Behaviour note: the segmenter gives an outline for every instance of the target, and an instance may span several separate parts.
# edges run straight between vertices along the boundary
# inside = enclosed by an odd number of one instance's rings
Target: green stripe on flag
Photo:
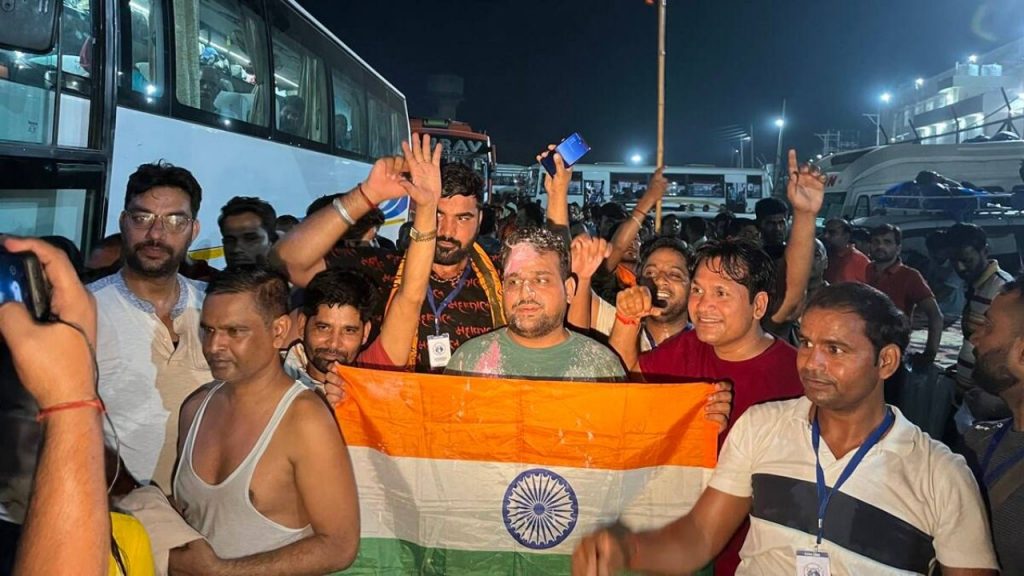
[[[406,575],[438,576],[447,575],[522,575],[559,576],[571,574],[570,556],[566,555],[521,552],[469,551],[434,548],[426,548],[404,540],[380,538],[362,538],[359,553],[353,565],[342,573],[336,574],[345,576],[356,575],[381,576]],[[710,567],[698,573],[701,576],[712,576]]]

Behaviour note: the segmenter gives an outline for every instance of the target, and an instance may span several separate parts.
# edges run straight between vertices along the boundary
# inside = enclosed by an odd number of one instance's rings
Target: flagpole
[[[667,0],[657,0],[658,4],[658,106],[656,168],[664,165],[664,132],[665,110],[665,67],[666,45],[665,37],[666,33],[666,8]],[[660,234],[662,215],[662,201],[660,198],[656,203],[655,226],[655,231]]]

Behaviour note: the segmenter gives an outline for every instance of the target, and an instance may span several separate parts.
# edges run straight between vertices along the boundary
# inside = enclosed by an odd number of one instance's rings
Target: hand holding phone
[[[8,303],[0,304],[0,336],[3,345],[9,348],[20,381],[42,408],[59,403],[87,399],[96,395],[94,364],[90,346],[95,346],[96,326],[95,300],[80,282],[74,269],[64,252],[40,239],[7,237],[0,236],[0,280],[4,299],[9,303],[19,295],[26,305]],[[38,322],[39,318],[50,319],[49,311],[63,322]],[[11,279],[16,279],[17,289],[10,288]],[[54,362],[54,354],[59,354],[59,362]],[[43,301],[50,305],[41,308]]]
[[[590,147],[577,131],[563,140],[554,150],[561,156],[566,168],[569,168],[579,161],[584,155],[590,151]],[[553,153],[549,153],[546,157],[541,158],[540,163],[553,178],[556,173]]]
[[[648,277],[640,277],[638,280],[638,285],[646,287],[649,291],[651,296],[651,304],[653,308],[666,308],[668,304],[664,299],[657,298],[658,290],[653,278]]]
[[[25,306],[36,320],[42,320],[48,315],[50,296],[40,262],[37,256],[31,252],[12,253],[0,246],[0,305],[9,302],[20,302]]]

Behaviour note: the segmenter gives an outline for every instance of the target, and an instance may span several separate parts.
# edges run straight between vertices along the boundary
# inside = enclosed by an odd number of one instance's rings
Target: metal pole
[[[658,102],[656,166],[660,167],[664,165],[664,134],[665,112],[665,69],[666,43],[665,38],[666,32],[666,16],[667,0],[658,0]],[[660,198],[656,204],[655,223],[655,232],[659,234],[661,230],[662,208],[662,203]]]
[[[745,148],[744,142],[745,138],[741,136],[739,143],[739,151],[740,169],[745,168],[744,148]]]
[[[881,112],[882,108],[880,103],[878,107],[878,112],[876,116],[876,147],[880,145],[881,127]]]
[[[775,187],[773,187],[773,195],[777,195],[777,186],[781,185],[781,164],[782,144],[783,132],[785,124],[785,117],[786,101],[784,97],[782,104],[782,111],[781,118],[782,122],[779,129],[776,158],[774,172]]]
[[[754,126],[751,122],[750,129],[750,151],[751,167],[754,168],[756,167],[756,160],[754,145]]]

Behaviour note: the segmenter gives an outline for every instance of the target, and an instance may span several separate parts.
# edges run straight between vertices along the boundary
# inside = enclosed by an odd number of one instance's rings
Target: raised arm
[[[616,300],[616,319],[608,342],[622,360],[627,371],[634,377],[639,377],[641,371],[639,364],[639,334],[641,327],[641,321],[648,316],[659,316],[662,310],[654,307],[650,290],[644,286],[638,286],[619,291]]]
[[[52,287],[51,312],[63,321],[75,325],[81,332],[63,323],[36,323],[22,303],[10,302],[0,306],[0,336],[10,351],[15,369],[23,386],[35,399],[44,417],[42,446],[25,524],[14,568],[14,574],[58,574],[72,572],[85,575],[107,574],[107,559],[110,549],[110,525],[104,469],[101,411],[94,404],[71,407],[71,403],[96,400],[95,367],[91,351],[96,339],[96,312],[94,299],[82,285],[63,252],[38,239],[0,238],[4,247],[11,252],[32,252],[37,256]],[[63,404],[69,409],[46,412]],[[60,362],[54,362],[54,352],[59,352]]]
[[[545,171],[544,180],[544,187],[548,197],[546,212],[546,223],[549,228],[559,232],[564,229],[567,241],[569,232],[568,192],[572,175],[572,169],[566,167],[562,158],[555,150],[556,145],[549,145],[547,150],[536,157],[538,163],[550,154],[554,155],[553,161],[556,168],[556,173],[553,177]]]
[[[402,282],[385,316],[379,337],[388,356],[394,364],[400,366],[405,364],[409,353],[409,344],[417,334],[420,310],[429,287],[429,280],[434,257],[437,231],[437,205],[441,195],[441,184],[440,165],[442,150],[440,143],[431,151],[429,135],[424,135],[421,143],[418,135],[414,134],[411,146],[403,141],[403,149],[413,182],[403,184],[416,208],[413,224],[414,234],[407,250]]]
[[[574,238],[571,245],[571,263],[572,273],[576,276],[577,282],[576,293],[569,307],[567,319],[569,324],[581,330],[591,330],[598,303],[591,289],[592,277],[611,250],[608,244],[603,238],[591,237],[587,234],[583,233]]]
[[[628,218],[619,226],[611,242],[612,248],[610,255],[605,261],[605,269],[612,272],[621,261],[623,256],[639,233],[643,219],[663,196],[668,186],[668,181],[663,175],[663,167],[659,167],[651,177],[647,189]]]
[[[786,284],[783,300],[771,319],[775,323],[784,323],[795,319],[806,294],[814,257],[816,217],[821,208],[824,197],[824,188],[825,178],[817,169],[806,165],[798,166],[796,151],[790,149],[788,159],[789,180],[787,186],[787,197],[793,211],[793,220],[788,244],[785,251],[786,273]]]
[[[332,204],[312,214],[295,227],[272,247],[269,256],[272,265],[286,272],[291,283],[304,288],[315,275],[326,268],[325,258],[350,227],[370,210],[386,200],[406,195],[403,185],[404,158],[398,157],[383,157],[375,162],[366,180],[341,197],[334,200]]]

